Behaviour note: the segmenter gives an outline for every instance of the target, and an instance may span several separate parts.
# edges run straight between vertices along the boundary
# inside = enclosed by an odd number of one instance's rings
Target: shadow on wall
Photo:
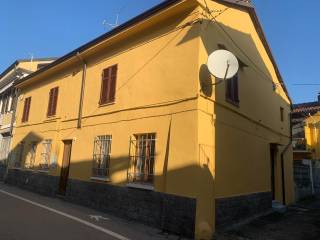
[[[93,164],[92,159],[71,159],[70,170],[65,199],[69,201],[113,214],[117,216],[132,220],[136,220],[145,224],[153,226],[167,232],[171,232],[183,236],[194,237],[195,222],[197,203],[197,198],[204,195],[213,202],[213,195],[207,193],[208,187],[213,186],[213,177],[206,163],[203,166],[195,165],[186,166],[178,169],[170,169],[171,162],[170,155],[170,127],[168,133],[168,139],[166,149],[165,159],[156,159],[156,161],[164,161],[163,173],[154,176],[154,182],[156,191],[151,191],[127,186],[128,179],[116,183],[112,182],[113,177],[120,174],[127,174],[129,163],[129,156],[122,156],[110,159],[110,176],[111,182],[103,182],[94,180],[90,180]],[[60,175],[54,176],[45,172],[35,171],[28,169],[22,169],[13,168],[8,171],[5,182],[34,192],[49,196],[56,196],[59,192]],[[31,132],[22,140],[25,145],[36,142],[40,143],[43,140],[36,134]],[[22,163],[28,162],[28,157],[33,148],[29,147],[23,150]],[[11,155],[19,157],[21,152],[20,146],[18,145],[12,151]],[[61,163],[59,163],[58,170],[53,169],[49,171],[60,173]],[[16,163],[16,159],[12,156],[11,160]]]

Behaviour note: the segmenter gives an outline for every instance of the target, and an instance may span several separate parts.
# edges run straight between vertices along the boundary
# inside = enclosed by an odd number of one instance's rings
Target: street
[[[0,183],[0,240],[32,240],[41,239],[54,240],[58,239],[79,240],[86,240],[91,239],[100,240],[104,239],[117,240],[140,239],[138,240],[149,239],[180,239],[176,236],[162,234],[160,230],[151,228],[144,225],[133,222],[126,221],[94,210],[71,204],[59,199],[49,198],[28,192],[12,187]]]

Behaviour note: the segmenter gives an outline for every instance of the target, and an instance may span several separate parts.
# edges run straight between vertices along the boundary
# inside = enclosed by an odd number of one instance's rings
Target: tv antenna
[[[215,51],[209,55],[207,64],[209,72],[215,77],[221,79],[220,80],[212,85],[216,85],[228,79],[230,79],[236,75],[239,69],[239,63],[237,57],[232,53],[226,50],[217,50]]]
[[[33,53],[29,53],[30,59],[31,64],[32,63],[34,58],[34,54]]]
[[[119,14],[116,14],[116,18],[115,23],[110,23],[106,21],[108,20],[103,20],[102,25],[106,26],[104,27],[113,28],[111,29],[118,27],[119,25]]]

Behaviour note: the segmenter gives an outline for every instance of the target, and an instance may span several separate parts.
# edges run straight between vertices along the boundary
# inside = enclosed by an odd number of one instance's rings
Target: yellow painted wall
[[[277,173],[276,198],[281,201],[281,190],[280,153],[289,142],[289,121],[290,103],[280,86],[273,92],[272,82],[279,83],[275,71],[247,12],[243,10],[230,8],[217,19],[220,23],[246,53],[250,60],[239,51],[214,22],[209,21],[204,8],[204,2],[200,0],[198,6],[196,1],[186,1],[175,7],[154,17],[82,54],[88,65],[84,97],[82,128],[76,129],[79,104],[82,69],[80,58],[69,59],[65,64],[41,74],[21,86],[21,93],[18,104],[17,123],[14,133],[13,151],[21,141],[53,139],[53,152],[61,166],[63,147],[62,140],[73,139],[70,173],[70,178],[90,181],[92,163],[93,141],[97,135],[112,134],[111,167],[110,184],[125,185],[127,181],[127,173],[130,136],[137,133],[156,133],[155,190],[197,199],[197,210],[196,237],[207,239],[214,230],[214,199],[270,191],[270,162],[269,143],[280,144],[277,162]],[[218,42],[223,44],[249,66],[240,70],[240,107],[234,107],[225,101],[225,83],[210,88],[210,81],[214,81],[205,70],[208,54],[217,49]],[[118,73],[116,99],[114,105],[98,106],[102,69],[118,63]],[[290,147],[285,157],[286,175],[287,203],[293,202],[292,168],[292,155]],[[59,93],[57,113],[53,119],[46,119],[49,90],[59,85]],[[29,120],[28,124],[21,124],[21,118],[24,98],[32,95],[32,100]],[[209,0],[211,9],[222,10],[227,7]],[[285,122],[280,122],[280,106],[285,109]],[[50,170],[49,174],[60,175],[59,166]],[[206,89],[198,82],[209,81]],[[198,21],[188,26],[183,26],[190,21]]]

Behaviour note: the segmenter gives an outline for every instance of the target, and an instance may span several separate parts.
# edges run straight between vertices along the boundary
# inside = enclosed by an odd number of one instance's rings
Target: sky
[[[119,13],[119,24],[124,22],[155,5],[161,2],[161,0],[71,0],[56,0],[52,1],[34,0],[23,1],[19,0],[2,0],[0,6],[2,10],[0,16],[0,73],[17,59],[35,57],[58,57],[67,53],[111,29],[102,24],[104,20],[109,23],[115,23],[117,13]],[[320,6],[320,1],[316,0],[305,1],[291,0],[254,0],[255,7],[283,78],[294,103],[310,101],[315,101],[320,90],[320,86],[298,86],[294,84],[309,84],[320,83],[318,78],[317,69],[320,69],[320,60],[317,59],[320,52],[320,27],[318,27],[318,10]]]

